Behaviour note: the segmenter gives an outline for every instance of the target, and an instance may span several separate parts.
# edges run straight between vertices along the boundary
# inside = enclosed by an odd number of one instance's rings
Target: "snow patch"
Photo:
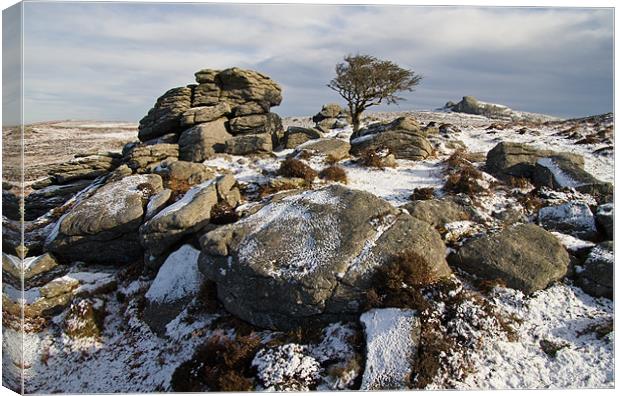
[[[203,277],[198,268],[198,257],[201,252],[189,245],[183,245],[182,247],[168,256],[157,275],[151,286],[144,296],[152,303],[170,303],[198,293],[203,282]]]

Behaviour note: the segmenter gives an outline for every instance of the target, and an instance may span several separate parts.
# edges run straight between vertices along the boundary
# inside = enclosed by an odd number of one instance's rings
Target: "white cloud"
[[[332,76],[335,64],[347,53],[368,53],[391,60],[425,75],[424,83],[404,106],[435,107],[466,94],[480,94],[487,100],[498,98],[510,105],[525,104],[525,110],[574,114],[611,110],[613,13],[608,10],[578,9],[551,9],[377,6],[227,5],[188,4],[26,3],[26,93],[27,117],[33,121],[49,117],[139,119],[158,96],[170,87],[192,83],[194,71],[205,67],[220,68],[235,66],[255,68],[270,75],[284,86],[284,102],[277,111],[283,114],[311,114],[324,102],[338,99],[325,85]]]

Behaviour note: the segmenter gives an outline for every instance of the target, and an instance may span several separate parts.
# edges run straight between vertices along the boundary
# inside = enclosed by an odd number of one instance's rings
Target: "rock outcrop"
[[[158,267],[161,263],[161,256],[165,253],[185,236],[199,231],[209,224],[212,211],[218,203],[224,203],[231,208],[236,207],[241,197],[234,177],[229,174],[215,178],[209,179],[190,188],[179,200],[168,206],[161,205],[154,201],[147,206],[147,220],[139,229],[140,242],[145,251],[145,264],[150,267]],[[169,201],[164,196],[159,199]]]
[[[323,132],[328,132],[334,128],[343,128],[350,124],[351,118],[345,110],[339,105],[334,103],[323,105],[321,111],[312,117],[312,121],[315,122],[315,127]]]
[[[277,146],[283,135],[282,121],[278,115],[270,112],[270,108],[280,104],[282,98],[280,86],[268,77],[258,72],[236,68],[232,68],[221,71],[209,69],[201,70],[194,74],[198,84],[171,89],[158,99],[155,105],[140,122],[138,138],[142,141],[148,141],[172,134],[178,136],[181,160],[201,162],[217,153],[227,152],[231,154],[250,154],[255,152],[270,151]],[[269,141],[269,145],[263,144],[247,144],[256,140]]]
[[[401,117],[389,123],[376,123],[355,133],[351,137],[351,154],[358,156],[368,150],[376,152],[387,150],[391,154],[397,159],[420,160],[425,159],[433,154],[433,148],[419,124],[413,117]]]
[[[554,235],[538,226],[531,224],[520,224],[506,229],[494,235],[483,237],[466,242],[456,255],[450,256],[450,264],[458,267],[481,278],[491,280],[500,279],[506,282],[509,287],[521,290],[528,294],[545,288],[552,282],[560,279],[566,275],[569,262],[569,255],[563,246]]]
[[[584,160],[582,156],[571,153],[537,149],[526,144],[510,142],[501,142],[487,153],[486,166],[487,171],[497,177],[504,180],[510,177],[523,177],[531,180],[534,185],[540,187],[544,186],[556,189],[568,187],[574,188],[578,191],[598,196],[600,200],[607,202],[613,197],[613,187],[611,183],[602,182],[584,170]]]
[[[230,312],[255,325],[268,328],[289,329],[315,321],[324,322],[353,318],[360,313],[375,269],[391,260],[406,248],[419,253],[431,266],[430,279],[438,279],[451,273],[445,259],[445,248],[440,236],[430,225],[398,211],[385,201],[368,193],[335,185],[321,189],[288,196],[268,204],[257,212],[234,224],[223,226],[208,233],[201,239],[202,251],[199,264],[201,271],[217,284],[218,297]]]

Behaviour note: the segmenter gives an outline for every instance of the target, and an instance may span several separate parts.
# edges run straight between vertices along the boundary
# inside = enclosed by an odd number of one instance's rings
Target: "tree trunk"
[[[353,112],[352,112],[351,116],[352,118],[353,132],[355,133],[359,131],[360,127],[361,112],[357,111]]]

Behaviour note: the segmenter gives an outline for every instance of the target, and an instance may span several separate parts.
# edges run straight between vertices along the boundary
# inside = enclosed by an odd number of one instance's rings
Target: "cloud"
[[[261,70],[283,85],[284,101],[276,111],[283,115],[312,115],[326,102],[342,100],[325,86],[333,76],[335,64],[347,53],[368,53],[390,60],[424,75],[423,84],[397,108],[434,108],[469,94],[524,110],[567,116],[576,116],[612,111],[613,45],[613,11],[609,9],[580,9],[366,6],[104,3],[25,3],[25,112],[28,121],[65,118],[139,120],[159,95],[171,87],[193,83],[193,72],[203,68],[245,67]]]

